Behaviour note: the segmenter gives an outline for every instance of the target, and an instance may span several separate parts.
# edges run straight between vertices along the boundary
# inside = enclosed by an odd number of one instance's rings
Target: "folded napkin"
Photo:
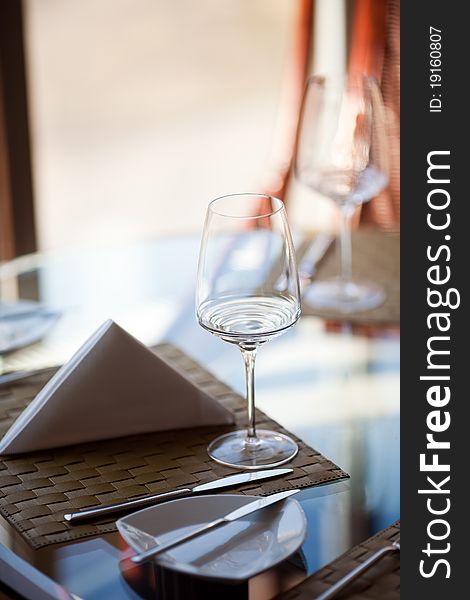
[[[102,325],[61,369],[55,374],[13,424],[0,442],[0,454],[13,454],[58,447],[73,444],[148,432],[195,427],[207,425],[230,424],[234,422],[233,415],[216,401],[111,320]]]

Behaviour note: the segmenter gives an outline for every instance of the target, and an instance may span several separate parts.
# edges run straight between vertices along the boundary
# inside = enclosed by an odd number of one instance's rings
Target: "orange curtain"
[[[390,162],[389,183],[388,189],[363,207],[361,214],[361,222],[372,223],[384,229],[398,229],[400,217],[400,181],[399,177],[400,107],[400,0],[356,0],[352,25],[350,58],[348,67],[350,72],[363,72],[374,76],[380,82],[386,109]]]
[[[288,180],[294,157],[298,124],[306,78],[308,74],[309,60],[312,35],[313,12],[314,0],[297,0],[296,13],[290,50],[286,67],[273,139],[269,169],[262,179],[260,187],[264,193],[278,197],[284,200]]]

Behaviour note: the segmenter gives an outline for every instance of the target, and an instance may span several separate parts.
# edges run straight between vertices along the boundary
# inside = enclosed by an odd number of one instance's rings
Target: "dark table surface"
[[[290,332],[260,349],[256,377],[258,406],[350,474],[352,479],[302,491],[298,496],[308,520],[308,535],[300,551],[292,559],[238,587],[208,588],[209,584],[147,569],[122,573],[119,560],[130,553],[118,533],[33,551],[4,520],[0,518],[0,541],[81,598],[122,600],[151,597],[186,598],[208,597],[210,590],[227,598],[268,599],[287,589],[356,544],[399,519],[399,338],[397,329],[368,329],[366,334],[345,324],[331,324],[311,316],[305,317]],[[111,318],[148,345],[170,340],[239,392],[244,390],[243,366],[237,349],[209,335],[198,326],[194,314],[194,289],[199,236],[188,235],[119,246],[80,249],[21,258],[0,268],[1,299],[5,301],[26,298],[40,301],[61,312],[61,317],[42,341],[0,358],[2,371],[62,364],[104,320]]]

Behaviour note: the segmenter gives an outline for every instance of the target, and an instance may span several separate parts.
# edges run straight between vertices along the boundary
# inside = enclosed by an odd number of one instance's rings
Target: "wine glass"
[[[216,199],[208,205],[199,258],[196,306],[199,324],[205,329],[225,341],[239,346],[245,366],[248,413],[247,429],[228,433],[212,441],[207,452],[215,461],[232,467],[246,469],[267,468],[287,462],[295,456],[298,450],[296,443],[284,434],[256,428],[255,417],[255,402],[254,369],[257,350],[260,345],[284,333],[294,325],[300,316],[300,301],[299,282],[294,249],[283,201],[267,195],[246,193],[224,196]]]
[[[313,76],[308,82],[304,98],[296,155],[296,174],[299,180],[316,191],[333,200],[339,208],[341,216],[340,239],[340,276],[333,279],[312,283],[305,291],[304,299],[313,307],[334,309],[347,313],[371,309],[381,304],[386,296],[381,286],[369,281],[357,281],[352,276],[351,221],[357,206],[370,200],[386,187],[388,180],[388,160],[384,108],[379,88],[374,78],[363,75],[351,75],[346,78]]]

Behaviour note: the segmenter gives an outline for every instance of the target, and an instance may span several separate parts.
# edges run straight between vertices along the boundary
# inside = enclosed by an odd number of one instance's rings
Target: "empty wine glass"
[[[254,469],[274,466],[287,462],[296,455],[298,448],[294,441],[281,433],[255,428],[254,370],[256,353],[259,346],[285,332],[296,323],[300,315],[300,302],[299,283],[294,249],[283,202],[271,196],[256,194],[233,194],[216,199],[208,205],[200,251],[196,302],[198,323],[205,329],[225,341],[239,346],[245,364],[248,411],[248,424],[246,430],[232,432],[215,439],[208,447],[208,454],[218,462],[235,468]]]
[[[296,160],[296,173],[300,181],[334,201],[340,209],[341,218],[340,237],[340,250],[341,274],[337,278],[313,283],[306,289],[304,298],[311,305],[320,308],[331,308],[347,313],[370,309],[381,304],[385,298],[384,290],[377,283],[356,280],[352,278],[351,219],[357,206],[370,200],[386,187],[388,180],[388,158],[385,125],[384,108],[379,88],[374,78],[362,75],[353,75],[346,78],[330,77],[313,77],[308,82],[305,94],[298,140]]]

